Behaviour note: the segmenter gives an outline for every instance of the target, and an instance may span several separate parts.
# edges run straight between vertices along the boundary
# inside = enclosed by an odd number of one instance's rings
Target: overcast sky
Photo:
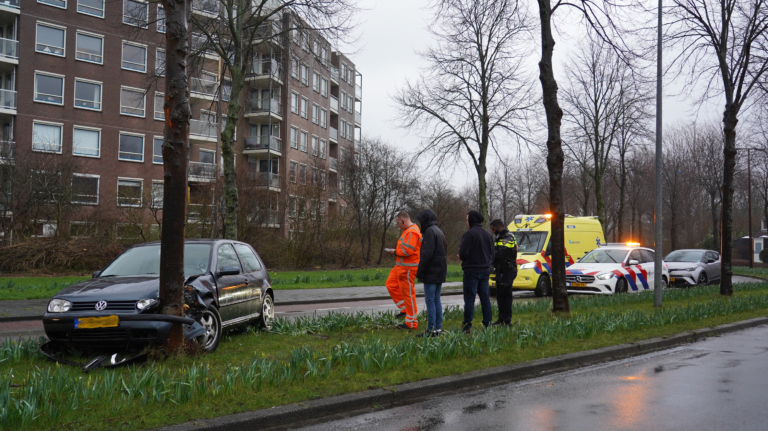
[[[363,77],[362,130],[363,137],[379,137],[408,151],[415,151],[420,145],[419,130],[407,130],[400,128],[396,118],[398,112],[390,96],[408,80],[415,80],[426,63],[416,54],[435,43],[427,30],[431,17],[426,0],[360,0],[360,5],[364,10],[360,16],[359,40],[353,48],[352,58]],[[679,121],[707,118],[720,118],[719,108],[722,104],[717,99],[707,104],[707,108],[696,111],[694,107],[681,98],[667,95],[677,93],[680,83],[666,82],[663,116],[666,125]],[[560,29],[569,33],[556,36],[555,70],[561,89],[563,85],[564,67],[570,53],[578,47],[567,42],[583,37],[579,28],[560,25]],[[442,176],[458,190],[468,181],[476,182],[475,170],[468,164],[453,172],[446,172]],[[538,81],[537,63],[540,47],[538,39],[531,42],[532,56],[528,66],[540,94],[540,85]],[[543,119],[543,106],[540,113]]]

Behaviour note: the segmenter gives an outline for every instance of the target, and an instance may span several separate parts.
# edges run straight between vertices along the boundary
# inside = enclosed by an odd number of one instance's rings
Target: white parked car
[[[625,245],[609,245],[596,248],[587,254],[576,263],[567,268],[566,273],[567,288],[569,293],[611,294],[615,293],[636,292],[654,289],[654,251],[634,243],[629,243]],[[669,281],[669,272],[666,264],[662,261],[662,288],[666,288]]]
[[[670,273],[670,286],[674,286],[684,287],[697,285],[706,285],[715,281],[719,281],[720,277],[721,261],[719,253],[711,250],[695,249],[685,249],[671,252],[665,257]]]

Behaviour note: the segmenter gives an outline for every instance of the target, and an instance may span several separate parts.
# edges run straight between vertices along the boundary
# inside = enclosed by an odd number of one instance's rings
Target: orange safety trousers
[[[414,282],[417,268],[413,267],[396,266],[392,268],[386,281],[386,286],[391,297],[400,311],[406,313],[405,324],[413,329],[417,329],[418,325],[417,316],[418,312],[417,308]]]

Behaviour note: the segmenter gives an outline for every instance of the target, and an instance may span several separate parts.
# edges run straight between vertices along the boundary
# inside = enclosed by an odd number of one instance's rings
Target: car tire
[[[627,293],[627,284],[626,280],[622,277],[617,280],[617,282],[615,288],[615,293],[618,294],[623,294]]]
[[[661,279],[662,281],[662,290],[666,289],[670,286],[669,285],[667,278],[664,276],[663,275]]]
[[[705,271],[703,269],[699,275],[697,282],[698,285],[708,285],[708,278]]]
[[[268,331],[273,328],[274,314],[274,300],[270,294],[266,294],[262,302],[262,309],[260,318],[259,322],[261,328]]]
[[[201,347],[205,352],[213,352],[217,347],[221,339],[222,331],[222,324],[220,314],[214,305],[209,305],[205,311],[201,315],[197,321],[206,329],[206,333],[196,337],[193,341]]]
[[[536,286],[534,290],[534,294],[538,297],[542,297],[551,295],[551,283],[550,279],[548,275],[542,274],[539,278]]]

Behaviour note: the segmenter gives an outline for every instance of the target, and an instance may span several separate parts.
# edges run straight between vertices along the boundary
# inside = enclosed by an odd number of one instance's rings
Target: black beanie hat
[[[484,221],[484,217],[478,212],[474,210],[470,210],[468,214],[468,219],[470,226],[477,225],[475,224],[480,224]]]

